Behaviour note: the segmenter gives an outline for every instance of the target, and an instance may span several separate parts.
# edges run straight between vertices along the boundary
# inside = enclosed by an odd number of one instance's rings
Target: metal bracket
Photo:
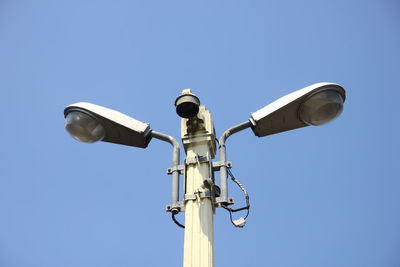
[[[193,194],[185,194],[184,199],[184,201],[200,199],[207,198],[212,198],[211,192],[208,189],[207,191],[201,192],[199,191]]]
[[[207,163],[211,162],[211,158],[210,158],[207,156],[200,156],[196,155],[195,157],[187,157],[185,160],[185,164],[187,165],[196,164]]]
[[[218,161],[216,162],[212,162],[212,170],[215,171],[220,171],[221,166],[225,166],[228,168],[232,168],[232,163],[230,162],[226,162],[226,164],[222,164]],[[185,169],[185,165],[178,165],[177,167],[173,168],[168,168],[167,170],[167,174],[172,176],[173,172],[178,171],[180,175],[181,173],[183,176]],[[188,164],[193,164],[198,163],[198,161],[191,162],[193,161],[191,160],[195,158],[190,158],[189,162],[185,162]],[[208,161],[204,161],[203,157],[199,157],[199,161],[201,163],[206,162]]]
[[[215,207],[220,207],[223,205],[221,204],[229,205],[233,205],[234,203],[234,199],[230,197],[228,199],[226,203],[222,197],[217,197],[215,200],[215,204],[214,202]]]
[[[172,175],[175,171],[178,171],[180,175],[181,174],[185,174],[184,173],[185,166],[183,165],[178,165],[177,167],[169,168],[167,169],[167,173],[168,175]]]
[[[179,212],[184,212],[185,210],[184,206],[184,202],[179,201],[174,205],[167,205],[166,208],[166,212],[171,212],[174,210],[178,211]],[[191,200],[195,200],[196,199],[196,195],[194,194],[186,194],[185,197],[185,201]],[[220,199],[218,196],[216,199],[215,197],[214,206],[216,208],[220,208],[222,203],[222,202],[218,200]],[[200,195],[200,199],[203,198],[211,198],[211,194],[208,190],[208,193]],[[234,199],[232,198],[228,198],[228,202],[224,204],[230,205],[233,205],[234,203]]]
[[[226,166],[228,168],[232,168],[232,163],[230,162],[226,162],[226,164],[221,164],[221,162],[217,161],[219,162],[213,162],[212,165],[213,171],[220,171],[221,166]]]
[[[228,162],[222,163],[219,161],[212,162],[212,159],[208,156],[196,156],[194,157],[187,157],[185,160],[185,164],[180,165],[167,169],[167,174],[171,175],[175,172],[184,175],[186,167],[193,164],[211,163],[210,166],[210,177],[204,180],[204,188],[210,189],[203,192],[197,192],[194,194],[184,194],[184,200],[166,206],[166,211],[169,212],[176,211],[180,212],[184,212],[184,204],[186,201],[207,198],[211,199],[215,208],[218,208],[222,206],[222,204],[227,205],[234,205],[234,199],[229,197],[227,201],[219,196],[220,192],[218,185],[214,184],[213,172],[220,171],[222,166],[226,166],[228,168],[232,168],[232,163]]]
[[[176,203],[175,203],[171,205],[171,204],[166,206],[166,211],[168,212],[172,212],[173,210],[177,210],[179,212],[183,212],[184,210],[184,203],[180,201]]]

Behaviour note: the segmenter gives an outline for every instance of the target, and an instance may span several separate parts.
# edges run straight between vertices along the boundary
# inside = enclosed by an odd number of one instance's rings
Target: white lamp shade
[[[74,111],[67,114],[65,121],[65,127],[69,134],[74,138],[79,141],[87,143],[91,143],[102,140],[105,135],[105,131],[102,125],[98,121],[87,114],[78,111]]]
[[[250,120],[252,124],[252,129],[256,136],[260,137],[286,131],[311,125],[321,125],[326,123],[339,116],[342,111],[345,98],[345,92],[344,88],[337,84],[333,83],[317,83],[294,92],[282,97],[261,109],[251,114]]]
[[[147,146],[151,139],[151,133],[150,125],[139,121],[117,111],[93,104],[84,102],[74,104],[70,105],[65,108],[64,113],[66,120],[66,130],[76,139],[83,142],[90,143],[97,141],[101,141],[114,143],[144,148]]]
[[[299,115],[302,121],[310,125],[319,126],[327,123],[333,120],[339,116],[343,110],[343,99],[341,95],[337,91],[331,90],[327,90],[315,94],[311,96],[302,103],[299,111]]]

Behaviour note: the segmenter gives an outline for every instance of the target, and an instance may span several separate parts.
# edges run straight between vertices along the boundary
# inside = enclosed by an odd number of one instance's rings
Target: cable
[[[224,205],[220,206],[225,209],[229,212],[230,218],[231,223],[236,227],[237,227],[233,220],[232,215],[232,210],[226,206]]]
[[[235,182],[244,193],[245,194],[246,206],[240,208],[234,209],[230,208],[226,205],[222,205],[221,207],[228,211],[230,216],[230,220],[232,224],[236,227],[240,227],[240,228],[244,227],[245,223],[245,219],[249,216],[250,204],[249,196],[248,192],[242,184],[234,176],[229,168],[227,168],[227,172],[233,182]],[[238,212],[244,210],[248,211],[243,219],[242,217],[237,220],[233,220],[232,213]],[[179,213],[177,210],[172,210],[171,213],[172,215],[172,219],[175,224],[182,228],[186,227],[178,221],[175,216]]]
[[[229,168],[227,168],[227,171],[232,181],[236,183],[244,193],[245,194],[246,206],[241,208],[235,209],[229,208],[228,206],[224,205],[221,206],[228,211],[230,216],[231,223],[236,227],[244,227],[246,217],[247,218],[248,217],[250,208],[250,204],[248,192],[244,187],[234,176]],[[243,210],[247,210],[247,212],[244,218],[241,218],[237,220],[233,220],[232,215],[232,213],[240,211],[242,211]]]
[[[177,220],[175,217],[175,215],[179,213],[178,211],[171,211],[172,216],[172,220],[173,220],[175,224],[182,228],[185,228],[185,226],[179,222]]]
[[[220,147],[220,143],[218,139],[216,137],[215,140],[218,144],[218,147]]]
[[[235,209],[231,209],[233,213],[234,212],[235,212],[247,209],[247,213],[244,219],[248,218],[250,206],[249,196],[248,192],[244,187],[233,175],[230,169],[228,168],[227,170],[229,175],[234,182],[239,186],[244,193],[245,194],[246,206],[241,208]]]

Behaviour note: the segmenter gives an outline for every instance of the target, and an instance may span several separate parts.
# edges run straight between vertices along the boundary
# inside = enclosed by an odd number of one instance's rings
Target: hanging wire
[[[233,219],[232,214],[233,213],[245,210],[247,211],[245,217],[242,219],[246,219],[249,215],[250,207],[250,203],[248,191],[245,188],[239,181],[238,179],[234,177],[234,176],[229,168],[227,168],[227,172],[233,182],[235,182],[244,193],[246,202],[246,206],[240,208],[234,209],[230,208],[226,205],[224,205],[220,206],[229,212],[229,214],[231,223],[236,227],[242,227],[244,226],[239,226],[235,224]],[[176,211],[171,211],[172,216],[172,220],[173,220],[175,224],[182,228],[186,227],[178,221],[175,216],[180,212]]]
[[[219,141],[218,138],[215,138],[216,143],[217,142],[219,148],[221,146]]]
[[[229,168],[227,168],[228,175],[230,176],[231,180],[237,184],[244,193],[245,194],[246,206],[241,208],[235,209],[229,208],[228,206],[224,205],[221,206],[228,211],[230,216],[231,223],[236,227],[244,227],[242,226],[238,226],[238,225],[234,223],[234,221],[231,214],[240,211],[245,210],[247,211],[245,217],[242,219],[246,219],[247,218],[249,214],[250,206],[249,196],[248,192],[240,182],[234,176]]]
[[[185,228],[185,226],[178,221],[177,220],[175,216],[175,215],[179,213],[178,211],[171,211],[172,216],[172,220],[173,220],[175,224],[182,228]]]

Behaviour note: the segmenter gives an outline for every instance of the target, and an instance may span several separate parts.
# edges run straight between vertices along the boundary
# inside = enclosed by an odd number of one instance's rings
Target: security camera
[[[179,116],[183,118],[191,118],[197,115],[199,111],[199,109],[200,101],[198,97],[193,94],[192,94],[190,89],[185,89],[180,96],[179,95],[175,101],[175,103],[176,111]]]

